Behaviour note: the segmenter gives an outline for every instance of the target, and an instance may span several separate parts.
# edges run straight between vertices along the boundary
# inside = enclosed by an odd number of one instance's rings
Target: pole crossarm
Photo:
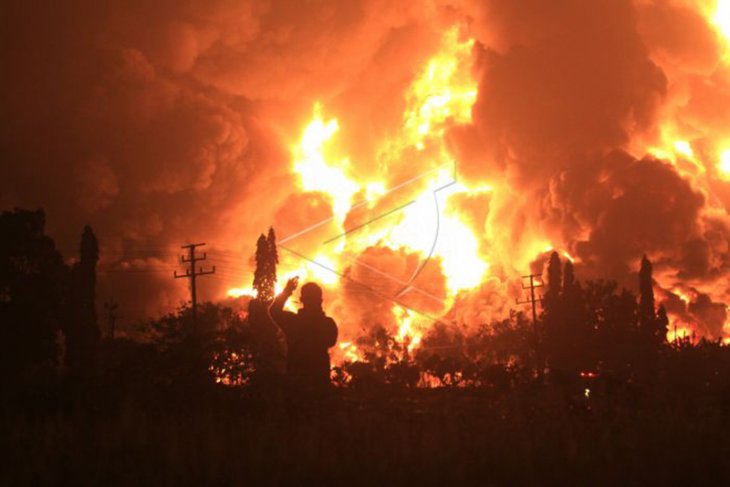
[[[535,290],[545,286],[542,280],[541,274],[530,274],[521,277],[522,281],[522,289],[526,290],[530,289],[530,298],[521,301],[516,297],[516,304],[531,304],[535,350],[536,368],[538,375],[542,375],[543,367],[542,348],[541,343],[540,332],[538,328],[537,311],[536,304],[544,302],[542,296],[536,296]],[[529,284],[525,284],[524,280],[529,280]]]
[[[106,317],[109,323],[110,327],[110,336],[111,340],[115,340],[115,335],[116,321],[123,318],[123,316],[117,315],[116,310],[120,307],[113,299],[104,303],[104,308],[106,312]]]
[[[182,278],[190,279],[191,301],[192,309],[193,323],[197,323],[197,285],[196,281],[197,277],[201,276],[214,274],[217,271],[215,266],[206,271],[201,265],[196,270],[196,263],[207,260],[207,253],[200,254],[196,254],[196,249],[206,245],[205,241],[200,243],[195,243],[182,245],[181,248],[188,251],[188,255],[182,255],[180,259],[182,263],[189,265],[184,274],[179,274],[175,270],[173,276],[176,280]]]

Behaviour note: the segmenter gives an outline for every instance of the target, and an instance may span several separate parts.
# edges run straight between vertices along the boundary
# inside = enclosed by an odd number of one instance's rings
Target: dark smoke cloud
[[[698,235],[698,216],[705,199],[667,163],[651,159],[636,160],[624,153],[618,152],[591,164],[588,171],[582,171],[575,174],[567,173],[559,186],[553,188],[563,197],[567,205],[560,210],[571,215],[590,231],[586,239],[577,241],[574,249],[584,265],[599,270],[608,277],[621,279],[633,270],[631,265],[643,252],[652,255],[671,255],[686,241]],[[586,184],[586,180],[597,182],[593,184]]]
[[[670,291],[660,292],[659,297],[670,315],[679,319],[679,327],[692,323],[697,327],[693,330],[698,338],[702,336],[714,338],[723,336],[723,328],[727,318],[727,306],[722,303],[714,302],[710,296],[690,287],[685,289],[685,301],[676,294]]]
[[[95,2],[81,0],[61,3],[25,2],[4,6],[2,106],[6,126],[2,138],[3,178],[0,184],[0,205],[47,208],[49,229],[67,255],[73,255],[83,223],[93,224],[103,246],[102,267],[115,271],[101,276],[102,297],[114,293],[132,317],[169,308],[185,298],[184,282],[170,279],[179,244],[191,240],[207,241],[226,254],[219,254],[219,275],[209,281],[210,297],[244,281],[256,236],[277,219],[277,211],[292,191],[294,180],[289,173],[289,143],[280,133],[297,133],[316,99],[335,100],[343,93],[358,93],[363,107],[369,98],[395,99],[397,92],[387,88],[396,81],[404,85],[413,69],[405,54],[421,60],[440,37],[440,27],[417,21],[431,14],[418,6],[373,0],[353,2],[167,1]],[[348,99],[341,106],[357,105]]]
[[[651,127],[657,107],[666,89],[666,81],[660,69],[652,62],[636,29],[635,15],[630,2],[590,2],[576,1],[545,2],[534,0],[522,2],[486,2],[483,15],[485,43],[480,57],[482,76],[479,88],[479,98],[474,108],[474,133],[465,136],[471,143],[461,155],[461,170],[467,175],[488,175],[491,170],[504,170],[518,183],[543,186],[545,180],[564,168],[590,161],[585,158],[628,143],[630,132]],[[494,46],[489,43],[496,35]]]
[[[535,232],[547,234],[556,245],[562,246],[579,258],[578,273],[584,277],[610,277],[633,289],[638,259],[647,252],[662,272],[674,279],[693,278],[707,292],[726,271],[728,233],[725,215],[707,216],[707,195],[666,161],[630,156],[632,140],[658,133],[658,124],[666,103],[675,103],[676,84],[669,87],[668,76],[695,74],[695,80],[685,82],[695,96],[686,107],[687,122],[697,127],[725,127],[727,118],[722,101],[729,85],[712,74],[721,51],[716,35],[697,12],[675,2],[567,1],[474,2],[474,27],[479,42],[479,70],[482,74],[473,125],[452,131],[452,141],[459,157],[461,175],[475,180],[505,180],[518,194],[496,195],[492,203],[492,223],[508,228],[505,246]],[[710,83],[696,75],[714,76]],[[716,323],[707,327],[717,334],[719,329]]]

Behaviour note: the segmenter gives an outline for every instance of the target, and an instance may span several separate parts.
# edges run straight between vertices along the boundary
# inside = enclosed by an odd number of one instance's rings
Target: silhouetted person
[[[271,306],[271,315],[281,328],[286,336],[288,349],[287,372],[294,385],[300,387],[316,387],[330,385],[330,365],[328,349],[336,344],[338,332],[337,327],[333,319],[325,315],[322,306],[322,289],[314,283],[306,283],[301,290],[301,302],[303,306],[296,314],[283,309],[286,302],[298,285],[298,278],[288,280],[284,290],[275,299]]]
[[[253,299],[249,304],[249,321],[254,341],[254,354],[256,371],[255,380],[259,385],[275,387],[280,384],[286,372],[286,339],[282,331],[272,318],[266,303],[258,299]]]

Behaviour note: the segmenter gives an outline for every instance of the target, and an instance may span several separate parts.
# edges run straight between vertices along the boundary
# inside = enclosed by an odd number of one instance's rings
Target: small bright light
[[[231,288],[226,293],[228,297],[234,298],[238,298],[244,296],[256,297],[256,293],[254,289],[239,288]]]
[[[720,176],[724,179],[730,179],[730,150],[724,150],[720,156],[720,160],[717,167],[720,173]]]
[[[311,276],[309,278],[325,285],[333,285],[337,283],[338,277],[337,273],[335,271],[335,265],[331,259],[319,253],[313,260],[305,265]]]
[[[730,0],[717,0],[717,5],[712,20],[720,32],[730,41]]]
[[[694,152],[689,142],[685,140],[679,140],[674,143],[674,148],[677,153],[681,154],[690,159],[694,157]]]
[[[381,182],[372,182],[367,184],[365,190],[367,202],[372,202],[381,196],[386,193],[385,185]]]

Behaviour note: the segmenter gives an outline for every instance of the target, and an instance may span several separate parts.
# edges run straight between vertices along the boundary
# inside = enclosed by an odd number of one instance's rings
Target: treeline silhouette
[[[609,280],[578,281],[571,261],[562,262],[556,251],[549,258],[537,337],[524,313],[513,312],[503,320],[469,328],[436,322],[416,348],[395,336],[396,331],[374,324],[354,342],[360,359],[343,363],[332,371],[333,382],[341,386],[362,387],[382,385],[421,386],[484,386],[534,380],[545,371],[548,379],[589,378],[605,377],[634,383],[660,380],[673,359],[685,356],[689,350],[704,351],[696,357],[717,357],[730,352],[720,341],[680,339],[667,343],[668,318],[663,306],[655,307],[651,262],[644,255],[637,278],[638,297]],[[242,310],[215,303],[203,303],[196,323],[188,305],[143,325],[145,341],[101,339],[95,303],[96,269],[100,251],[93,230],[87,225],[81,233],[78,257],[68,265],[45,232],[44,211],[17,210],[0,214],[0,333],[7,350],[0,358],[9,384],[21,384],[27,380],[62,376],[76,381],[97,378],[121,380],[126,373],[133,379],[162,384],[181,383],[243,386],[256,383],[256,365],[262,333]],[[274,230],[258,238],[254,279],[255,299],[266,304],[273,300],[278,260]],[[727,371],[717,370],[703,381],[727,380]],[[718,359],[717,368],[726,362]]]
[[[0,485],[49,485],[62,476],[69,484],[137,484],[340,483],[354,484],[463,482],[616,484],[632,477],[635,483],[721,483],[728,478],[722,463],[730,450],[725,438],[730,410],[730,348],[715,340],[683,338],[668,344],[666,311],[654,301],[651,262],[644,256],[637,278],[638,296],[610,281],[579,281],[570,261],[562,262],[557,252],[550,255],[537,337],[530,320],[522,312],[474,328],[435,322],[416,348],[392,330],[374,323],[355,342],[360,360],[343,362],[331,370],[337,393],[305,400],[289,397],[281,383],[272,388],[262,343],[270,339],[239,307],[207,302],[199,305],[196,321],[187,303],[168,315],[143,323],[144,340],[101,337],[95,309],[96,268],[100,249],[91,227],[82,228],[78,255],[68,264],[45,232],[44,211],[17,210],[0,213],[0,336],[3,389],[0,399],[0,425],[13,467],[0,472]],[[260,302],[273,300],[277,260],[274,230],[257,239],[255,287]]]
[[[21,382],[32,375],[45,374],[65,365],[72,376],[84,376],[94,370],[100,335],[95,308],[96,266],[99,258],[97,241],[91,228],[87,226],[82,231],[78,258],[72,265],[66,265],[51,239],[45,235],[45,216],[43,211],[17,211],[0,213],[0,342],[5,345],[0,361],[7,383]]]

